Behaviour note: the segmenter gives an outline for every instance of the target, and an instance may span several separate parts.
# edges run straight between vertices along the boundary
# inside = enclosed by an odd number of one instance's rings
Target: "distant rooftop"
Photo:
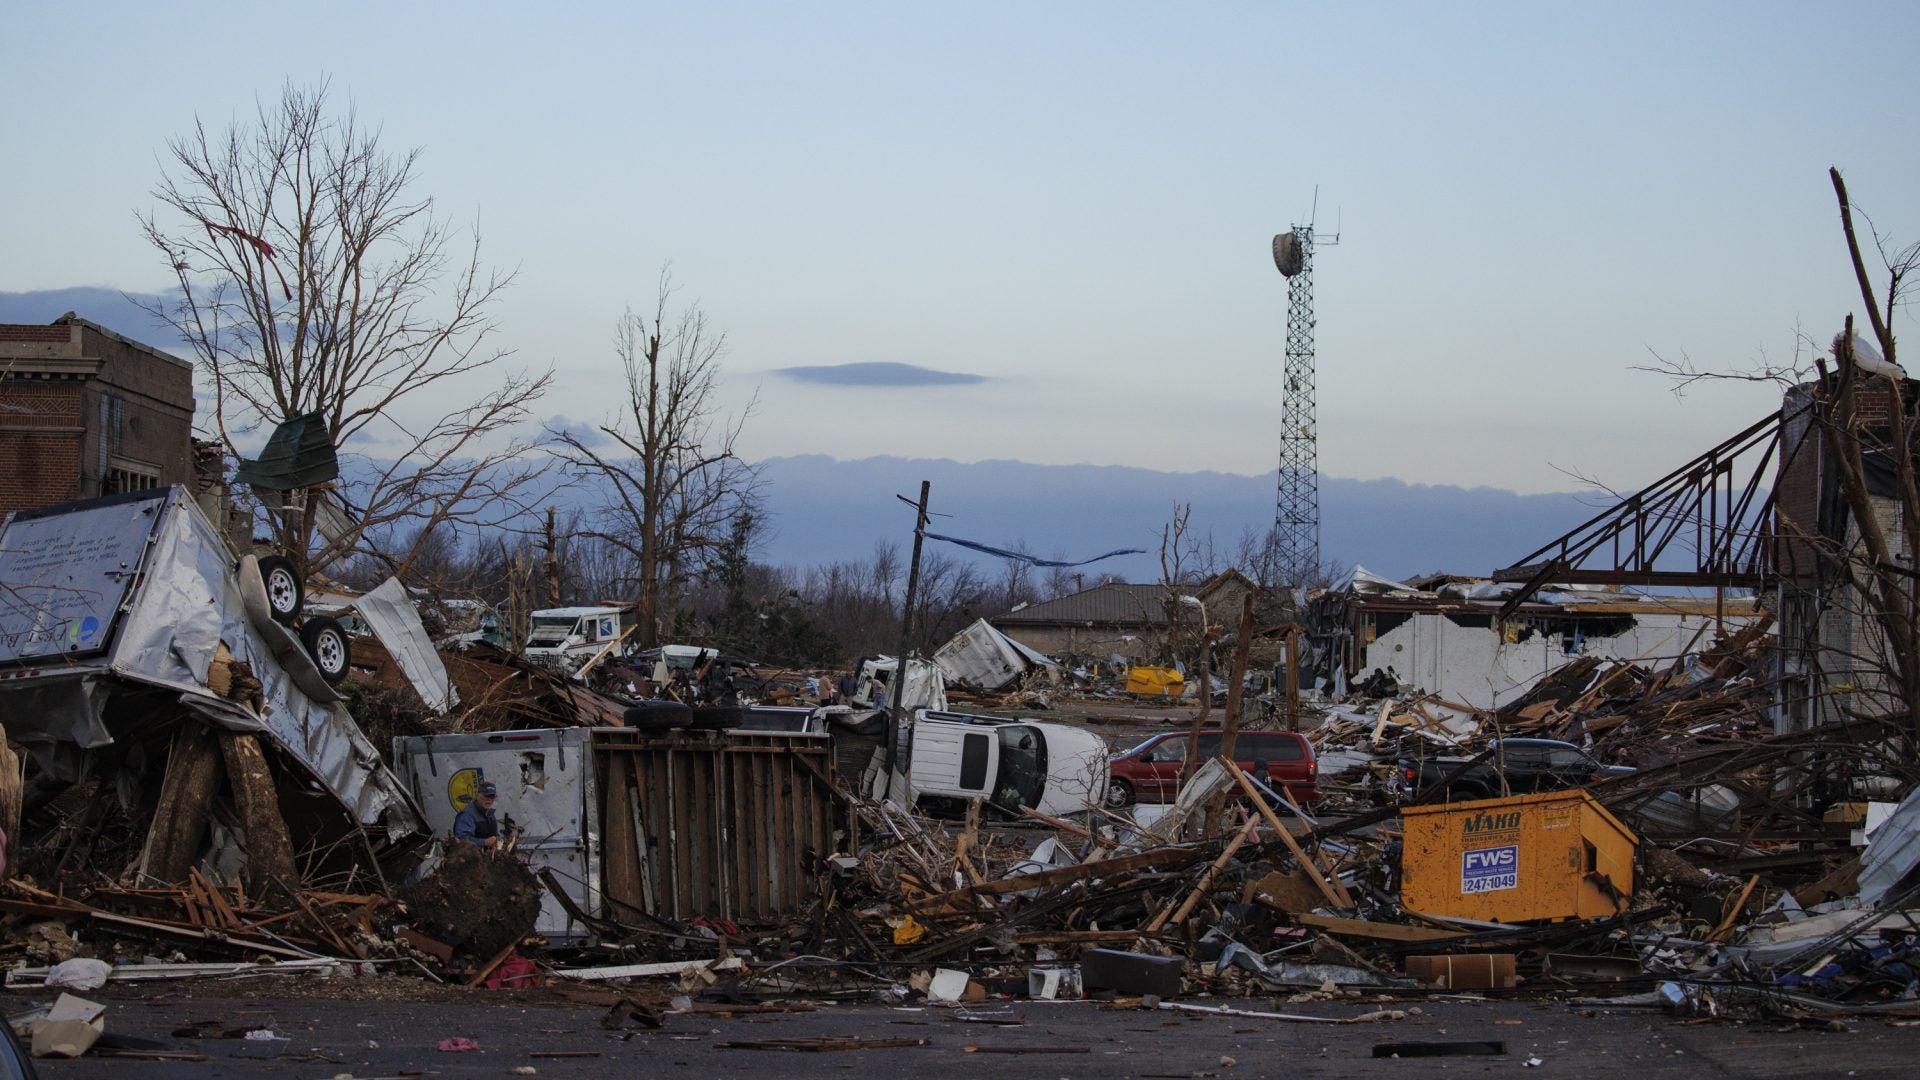
[[[1162,584],[1107,583],[1067,596],[1028,605],[988,620],[997,627],[1051,625],[1104,625],[1165,626],[1169,622],[1165,606],[1169,590]]]

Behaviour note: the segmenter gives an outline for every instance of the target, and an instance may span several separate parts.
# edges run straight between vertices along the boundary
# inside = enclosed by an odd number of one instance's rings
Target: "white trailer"
[[[382,824],[396,838],[420,826],[411,802],[314,662],[301,638],[274,617],[273,603],[252,555],[239,560],[184,487],[173,486],[14,513],[0,525],[0,716],[9,738],[32,748],[40,765],[59,780],[78,780],[86,753],[115,742],[116,698],[132,689],[157,688],[172,692],[183,707],[217,727],[260,734],[305,769],[363,826]],[[248,666],[261,685],[258,700],[236,701],[209,688],[209,673],[221,651]]]

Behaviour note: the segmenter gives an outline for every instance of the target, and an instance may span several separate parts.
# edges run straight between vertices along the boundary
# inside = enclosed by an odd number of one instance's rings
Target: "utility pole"
[[[548,506],[546,514],[544,545],[548,599],[550,606],[556,607],[560,605],[562,594],[560,575],[560,567],[557,552],[556,507]]]
[[[896,669],[889,692],[890,714],[885,759],[885,797],[891,797],[908,674],[914,612],[930,492],[930,481],[922,480],[917,506],[909,574],[903,605],[900,646],[896,658]]]

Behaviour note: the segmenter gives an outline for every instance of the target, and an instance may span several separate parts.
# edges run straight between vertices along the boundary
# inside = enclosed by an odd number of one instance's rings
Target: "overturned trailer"
[[[850,821],[846,799],[833,777],[833,745],[824,734],[748,731],[644,731],[621,727],[573,728],[396,738],[392,758],[435,833],[446,836],[483,781],[497,785],[496,813],[517,827],[517,849],[549,887],[536,928],[553,944],[585,944],[622,925],[703,919],[763,924],[792,918],[812,896],[814,878]]]
[[[342,808],[351,827],[382,827],[388,840],[417,832],[421,823],[411,801],[293,633],[275,620],[252,557],[238,560],[184,488],[175,486],[19,512],[0,523],[0,717],[9,740],[31,749],[39,781],[54,786],[104,778],[129,816],[150,812],[153,825],[137,870],[164,879],[179,879],[196,860],[218,784],[218,757],[207,738],[218,733],[247,830],[280,817],[284,805],[304,793],[323,792]],[[284,777],[278,796],[256,740],[278,760],[295,763],[306,777]],[[258,855],[260,837],[247,837],[250,855]],[[244,736],[238,755],[229,735]]]
[[[984,619],[979,619],[962,630],[934,653],[933,661],[952,682],[985,690],[998,690],[1036,671],[1049,685],[1058,685],[1062,680],[1061,666],[1049,657],[1011,638]]]

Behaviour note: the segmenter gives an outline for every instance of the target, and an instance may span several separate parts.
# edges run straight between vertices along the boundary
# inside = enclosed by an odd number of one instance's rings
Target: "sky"
[[[515,362],[559,374],[542,414],[576,424],[605,420],[621,389],[611,338],[622,308],[650,306],[662,267],[727,335],[725,406],[757,404],[740,442],[747,457],[875,455],[1267,473],[1278,455],[1287,290],[1269,255],[1273,233],[1315,222],[1319,468],[1329,476],[1541,492],[1575,489],[1581,477],[1628,489],[1663,474],[1776,407],[1774,385],[1717,381],[1676,396],[1670,378],[1637,370],[1665,357],[1724,372],[1792,364],[1802,336],[1825,342],[1859,305],[1826,171],[1840,166],[1856,203],[1900,247],[1920,236],[1920,112],[1906,71],[1920,47],[1920,4],[1287,4],[360,4],[13,4],[8,11],[10,100],[0,194],[0,294],[99,285],[141,294],[170,286],[168,269],[137,232],[169,140],[200,120],[219,128],[293,83],[325,81],[396,149],[421,148],[417,187],[448,219],[479,229],[487,262],[518,274],[495,314]]]

